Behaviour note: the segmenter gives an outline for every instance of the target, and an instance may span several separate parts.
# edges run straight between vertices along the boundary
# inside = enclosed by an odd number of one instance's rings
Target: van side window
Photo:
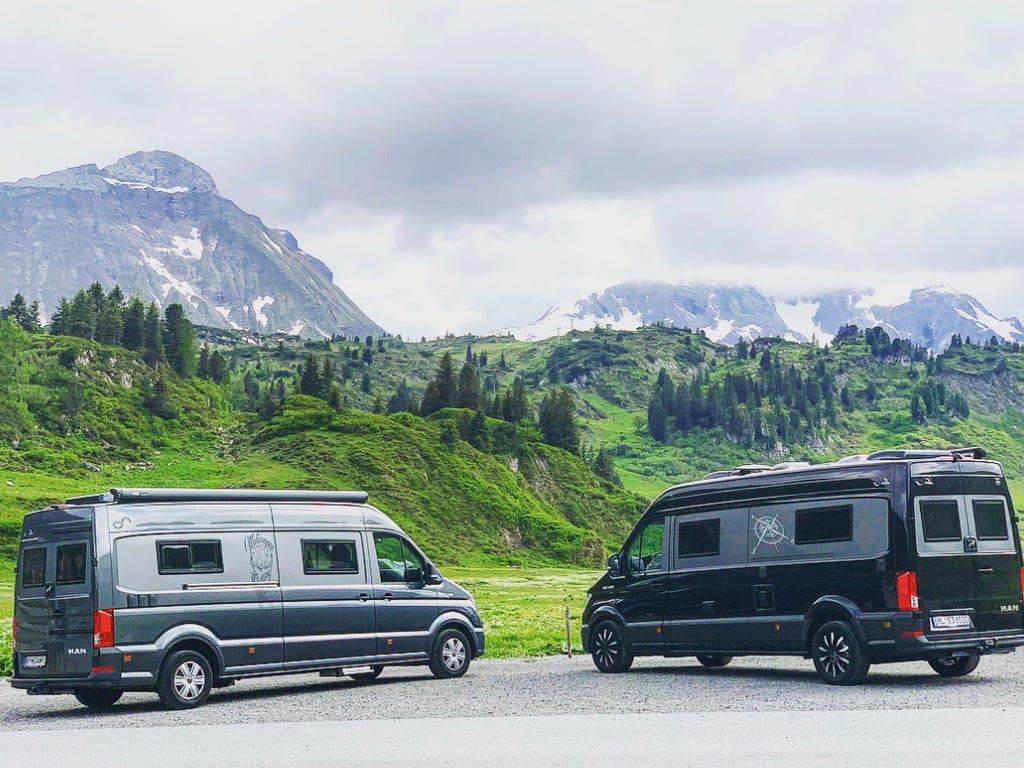
[[[374,533],[374,541],[380,575],[381,583],[407,583],[421,581],[425,565],[418,553],[405,541],[399,535]]]
[[[321,573],[346,573],[351,574],[359,572],[355,542],[350,540],[346,541],[310,541],[302,540],[304,573],[308,574]]]
[[[976,534],[979,540],[1008,540],[1009,534],[1006,511],[1002,501],[990,500],[974,500],[972,504]]]
[[[157,542],[159,574],[190,573],[223,573],[223,561],[220,541],[212,540],[210,541],[189,541]]]
[[[718,555],[720,550],[720,518],[714,518],[695,522],[681,522],[678,527],[678,558],[713,556]]]
[[[959,504],[953,500],[921,501],[921,522],[924,540],[928,542],[947,542],[960,540],[962,536],[960,521]]]
[[[45,547],[25,549],[22,558],[22,564],[21,583],[23,587],[34,587],[41,586],[45,583],[46,560],[46,551]]]
[[[664,519],[647,524],[631,543],[628,555],[629,569],[630,573],[642,573],[648,571],[662,570],[663,563]]]
[[[853,509],[852,505],[845,505],[812,509],[798,509],[795,513],[795,545],[805,544],[852,541],[853,536],[852,515]]]
[[[84,583],[86,578],[86,547],[85,542],[58,546],[56,556],[57,560],[56,581],[60,585]]]

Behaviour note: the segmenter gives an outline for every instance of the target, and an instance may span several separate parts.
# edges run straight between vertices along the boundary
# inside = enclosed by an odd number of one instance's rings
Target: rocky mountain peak
[[[105,177],[126,183],[147,185],[160,189],[174,189],[182,191],[207,192],[218,192],[215,183],[211,175],[200,166],[174,153],[161,150],[135,152],[102,169],[102,173]]]

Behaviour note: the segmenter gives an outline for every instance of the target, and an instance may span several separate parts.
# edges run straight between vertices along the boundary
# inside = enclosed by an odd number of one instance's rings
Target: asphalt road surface
[[[175,764],[260,765],[484,765],[621,766],[623,757],[652,761],[670,755],[672,765],[877,765],[891,762],[905,749],[929,766],[1020,766],[1019,735],[1024,718],[1024,654],[986,657],[974,674],[959,680],[943,680],[922,663],[876,666],[864,685],[853,688],[829,687],[818,681],[809,662],[795,659],[737,659],[727,668],[707,671],[691,660],[643,659],[626,675],[600,675],[587,658],[476,662],[461,681],[436,681],[419,668],[391,669],[370,685],[313,676],[252,680],[215,692],[205,706],[188,712],[164,713],[153,694],[127,694],[111,713],[93,714],[69,697],[31,697],[7,687],[0,688],[0,752],[6,765],[63,765],[73,755],[75,765],[165,765],[171,753]]]

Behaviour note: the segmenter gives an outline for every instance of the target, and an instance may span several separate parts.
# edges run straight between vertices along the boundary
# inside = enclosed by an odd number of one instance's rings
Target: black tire
[[[811,653],[817,673],[827,683],[833,685],[856,685],[862,683],[866,677],[870,668],[870,663],[863,651],[862,645],[852,625],[844,621],[829,621],[821,626],[814,635],[811,648]]]
[[[726,666],[732,661],[733,657],[719,654],[700,654],[695,657],[705,668],[718,668]]]
[[[122,691],[112,689],[92,688],[80,688],[74,690],[74,696],[81,704],[91,709],[110,709],[119,701],[123,694]]]
[[[166,709],[175,710],[194,708],[204,703],[209,695],[214,683],[213,671],[209,662],[202,654],[188,649],[172,653],[163,663],[158,681],[157,692],[161,701]]]
[[[384,668],[383,665],[372,665],[370,672],[361,672],[348,675],[351,679],[360,682],[369,682],[374,680],[382,674]]]
[[[604,673],[619,673],[627,671],[632,665],[633,659],[624,630],[620,625],[612,621],[603,621],[595,627],[590,640],[592,658],[597,669]]]
[[[935,672],[942,676],[951,678],[964,676],[974,671],[977,667],[980,661],[980,655],[975,652],[965,656],[948,657],[932,659],[927,660],[929,664]]]
[[[469,667],[472,656],[472,651],[467,637],[457,629],[446,629],[439,634],[435,640],[430,659],[429,666],[434,676],[440,679],[448,679],[460,677],[465,674]]]

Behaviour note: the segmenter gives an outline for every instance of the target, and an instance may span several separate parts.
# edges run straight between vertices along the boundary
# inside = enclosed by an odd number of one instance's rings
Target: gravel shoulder
[[[605,713],[905,709],[1024,707],[1024,654],[984,657],[976,673],[958,680],[941,679],[924,662],[875,666],[863,686],[842,689],[820,683],[810,662],[789,658],[740,658],[724,669],[706,670],[691,659],[638,659],[631,672],[620,675],[600,675],[587,657],[476,661],[464,678],[452,681],[434,680],[425,668],[391,668],[373,683],[359,684],[348,679],[301,675],[250,680],[214,692],[204,707],[186,712],[163,712],[154,694],[127,694],[111,713],[95,714],[80,706],[71,696],[31,697],[4,684],[0,685],[0,730],[66,729],[390,719]]]

